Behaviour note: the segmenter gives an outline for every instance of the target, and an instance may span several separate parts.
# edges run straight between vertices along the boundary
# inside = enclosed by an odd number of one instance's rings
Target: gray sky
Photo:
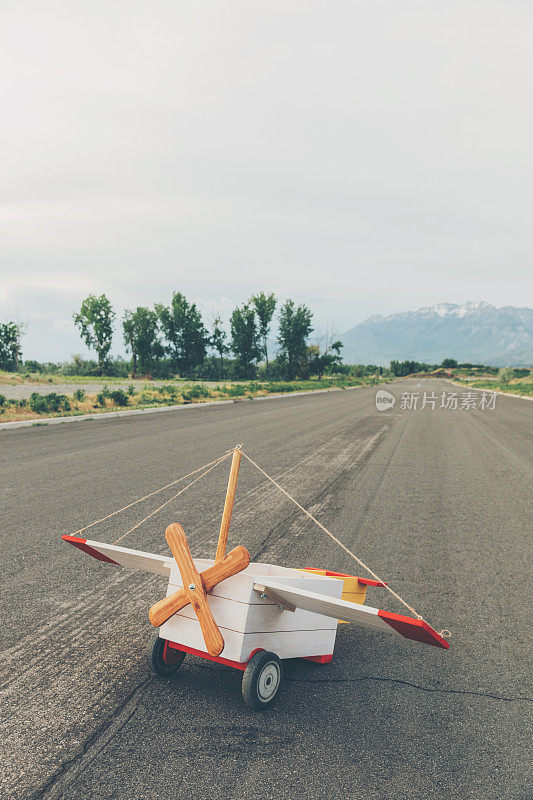
[[[0,316],[25,320],[24,357],[57,360],[84,351],[70,321],[72,312],[88,292],[106,292],[118,309],[169,300],[173,288],[182,291],[208,314],[227,313],[255,290],[268,289],[310,304],[319,328],[332,323],[340,333],[375,313],[391,313],[443,301],[485,300],[496,305],[531,305],[533,145],[533,6],[529,1],[409,0],[186,2],[0,1]]]

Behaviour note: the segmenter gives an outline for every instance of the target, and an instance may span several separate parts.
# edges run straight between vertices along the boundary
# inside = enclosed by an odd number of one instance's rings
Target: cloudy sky
[[[181,290],[209,315],[230,310],[254,291],[263,289],[310,304],[319,329],[330,324],[341,333],[372,314],[394,312],[445,301],[485,300],[496,305],[531,305],[533,157],[533,4],[516,0],[371,0],[292,0],[160,1],[72,0],[39,2],[0,0],[0,317],[25,321],[24,357],[55,361],[84,350],[72,326],[71,314],[89,292],[106,292],[118,310],[169,300],[172,290]]]

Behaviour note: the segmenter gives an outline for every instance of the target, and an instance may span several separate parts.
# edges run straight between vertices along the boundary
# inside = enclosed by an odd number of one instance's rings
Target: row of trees
[[[324,351],[307,341],[312,331],[312,314],[308,307],[288,300],[280,308],[277,340],[278,350],[273,362],[269,362],[268,341],[277,301],[274,295],[262,293],[252,296],[248,302],[234,309],[230,319],[230,337],[225,330],[220,317],[214,319],[208,330],[196,305],[187,301],[183,293],[175,292],[168,306],[157,304],[153,308],[139,307],[134,311],[126,311],[122,319],[122,328],[131,362],[120,358],[110,359],[110,353],[117,314],[105,295],[87,297],[73,316],[85,344],[96,351],[99,362],[85,361],[78,355],[73,356],[72,362],[59,365],[26,360],[23,367],[30,372],[48,371],[74,375],[103,373],[126,377],[129,373],[165,377],[178,373],[183,376],[208,379],[231,378],[254,378],[259,370],[260,376],[269,379],[290,379],[333,372],[359,377],[379,374],[400,377],[419,372],[429,372],[440,367],[446,369],[469,369],[497,374],[498,368],[483,365],[458,362],[451,358],[444,359],[440,365],[423,363],[413,360],[391,361],[389,370],[376,365],[343,365],[341,355],[342,342],[327,334]],[[24,325],[11,321],[0,323],[0,369],[14,372],[22,366],[21,341]],[[511,377],[521,377],[530,371],[513,369]]]
[[[288,379],[323,374],[341,366],[341,342],[328,337],[323,353],[317,345],[309,346],[308,340],[313,328],[311,310],[304,304],[298,305],[292,300],[288,300],[280,306],[277,340],[278,349],[273,363],[269,364],[268,341],[275,312],[278,302],[274,295],[261,292],[233,310],[230,319],[230,336],[224,328],[220,317],[215,318],[208,330],[196,305],[192,303],[180,292],[175,292],[169,305],[157,304],[152,308],[141,306],[125,312],[122,319],[122,327],[126,347],[132,358],[132,374],[150,375],[158,372],[157,367],[164,358],[168,359],[174,371],[185,377],[198,377],[211,351],[219,364],[219,377],[223,379],[228,354],[233,354],[232,377],[243,378],[255,378],[258,364],[264,361],[266,377],[277,377]],[[116,314],[107,297],[103,294],[88,296],[73,317],[75,323],[85,344],[97,352],[99,371],[103,373],[108,365]]]
[[[475,370],[487,372],[494,374],[498,373],[498,368],[480,364],[464,363],[458,363],[456,359],[450,358],[446,358],[439,364],[429,364],[412,360],[407,360],[400,362],[396,360],[391,360],[390,365],[390,371],[393,376],[398,377],[403,377],[414,373],[427,372],[431,372],[439,368],[451,370],[454,369]]]
[[[393,376],[402,377],[419,372],[430,372],[437,368],[438,365],[432,365],[411,360],[406,360],[402,362],[395,360],[391,360],[390,365],[390,370]]]

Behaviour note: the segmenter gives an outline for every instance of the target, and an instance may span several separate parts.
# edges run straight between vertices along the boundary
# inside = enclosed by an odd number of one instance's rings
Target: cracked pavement
[[[530,797],[530,644],[527,581],[531,529],[532,427],[533,403],[498,396],[495,411],[375,411],[373,388],[155,415],[1,432],[0,439],[3,574],[2,663],[0,670],[1,798],[7,800],[123,800],[196,797],[291,800],[331,798],[481,800]],[[398,591],[437,629],[451,628],[451,648],[445,651],[345,625],[340,625],[333,663],[321,666],[298,660],[285,662],[285,680],[278,706],[261,716],[249,710],[240,698],[240,672],[188,656],[181,670],[169,681],[150,676],[146,655],[153,636],[146,609],[166,591],[164,579],[102,565],[61,542],[59,538],[214,458],[240,440],[252,457]],[[356,564],[244,461],[228,545],[247,545],[253,558],[294,566],[317,566],[359,574]],[[214,552],[227,478],[226,463],[133,533],[124,545],[166,554],[163,532],[170,520],[182,522],[196,557]],[[174,492],[169,490],[86,533],[89,538],[112,541]],[[401,391],[449,391],[448,383],[404,381],[387,387],[399,398]],[[383,589],[369,589],[367,603],[401,613],[403,608]]]

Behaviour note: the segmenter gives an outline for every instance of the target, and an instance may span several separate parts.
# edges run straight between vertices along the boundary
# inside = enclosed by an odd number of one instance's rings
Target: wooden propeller
[[[200,574],[195,567],[184,530],[177,522],[166,528],[165,537],[174,556],[183,582],[183,588],[153,605],[150,609],[149,616],[151,623],[158,628],[177,611],[191,603],[200,624],[207,650],[212,656],[218,656],[223,650],[224,642],[208,603],[207,592],[211,590],[221,581],[243,570],[248,566],[250,559],[248,551],[242,546],[238,546],[211,567]]]

